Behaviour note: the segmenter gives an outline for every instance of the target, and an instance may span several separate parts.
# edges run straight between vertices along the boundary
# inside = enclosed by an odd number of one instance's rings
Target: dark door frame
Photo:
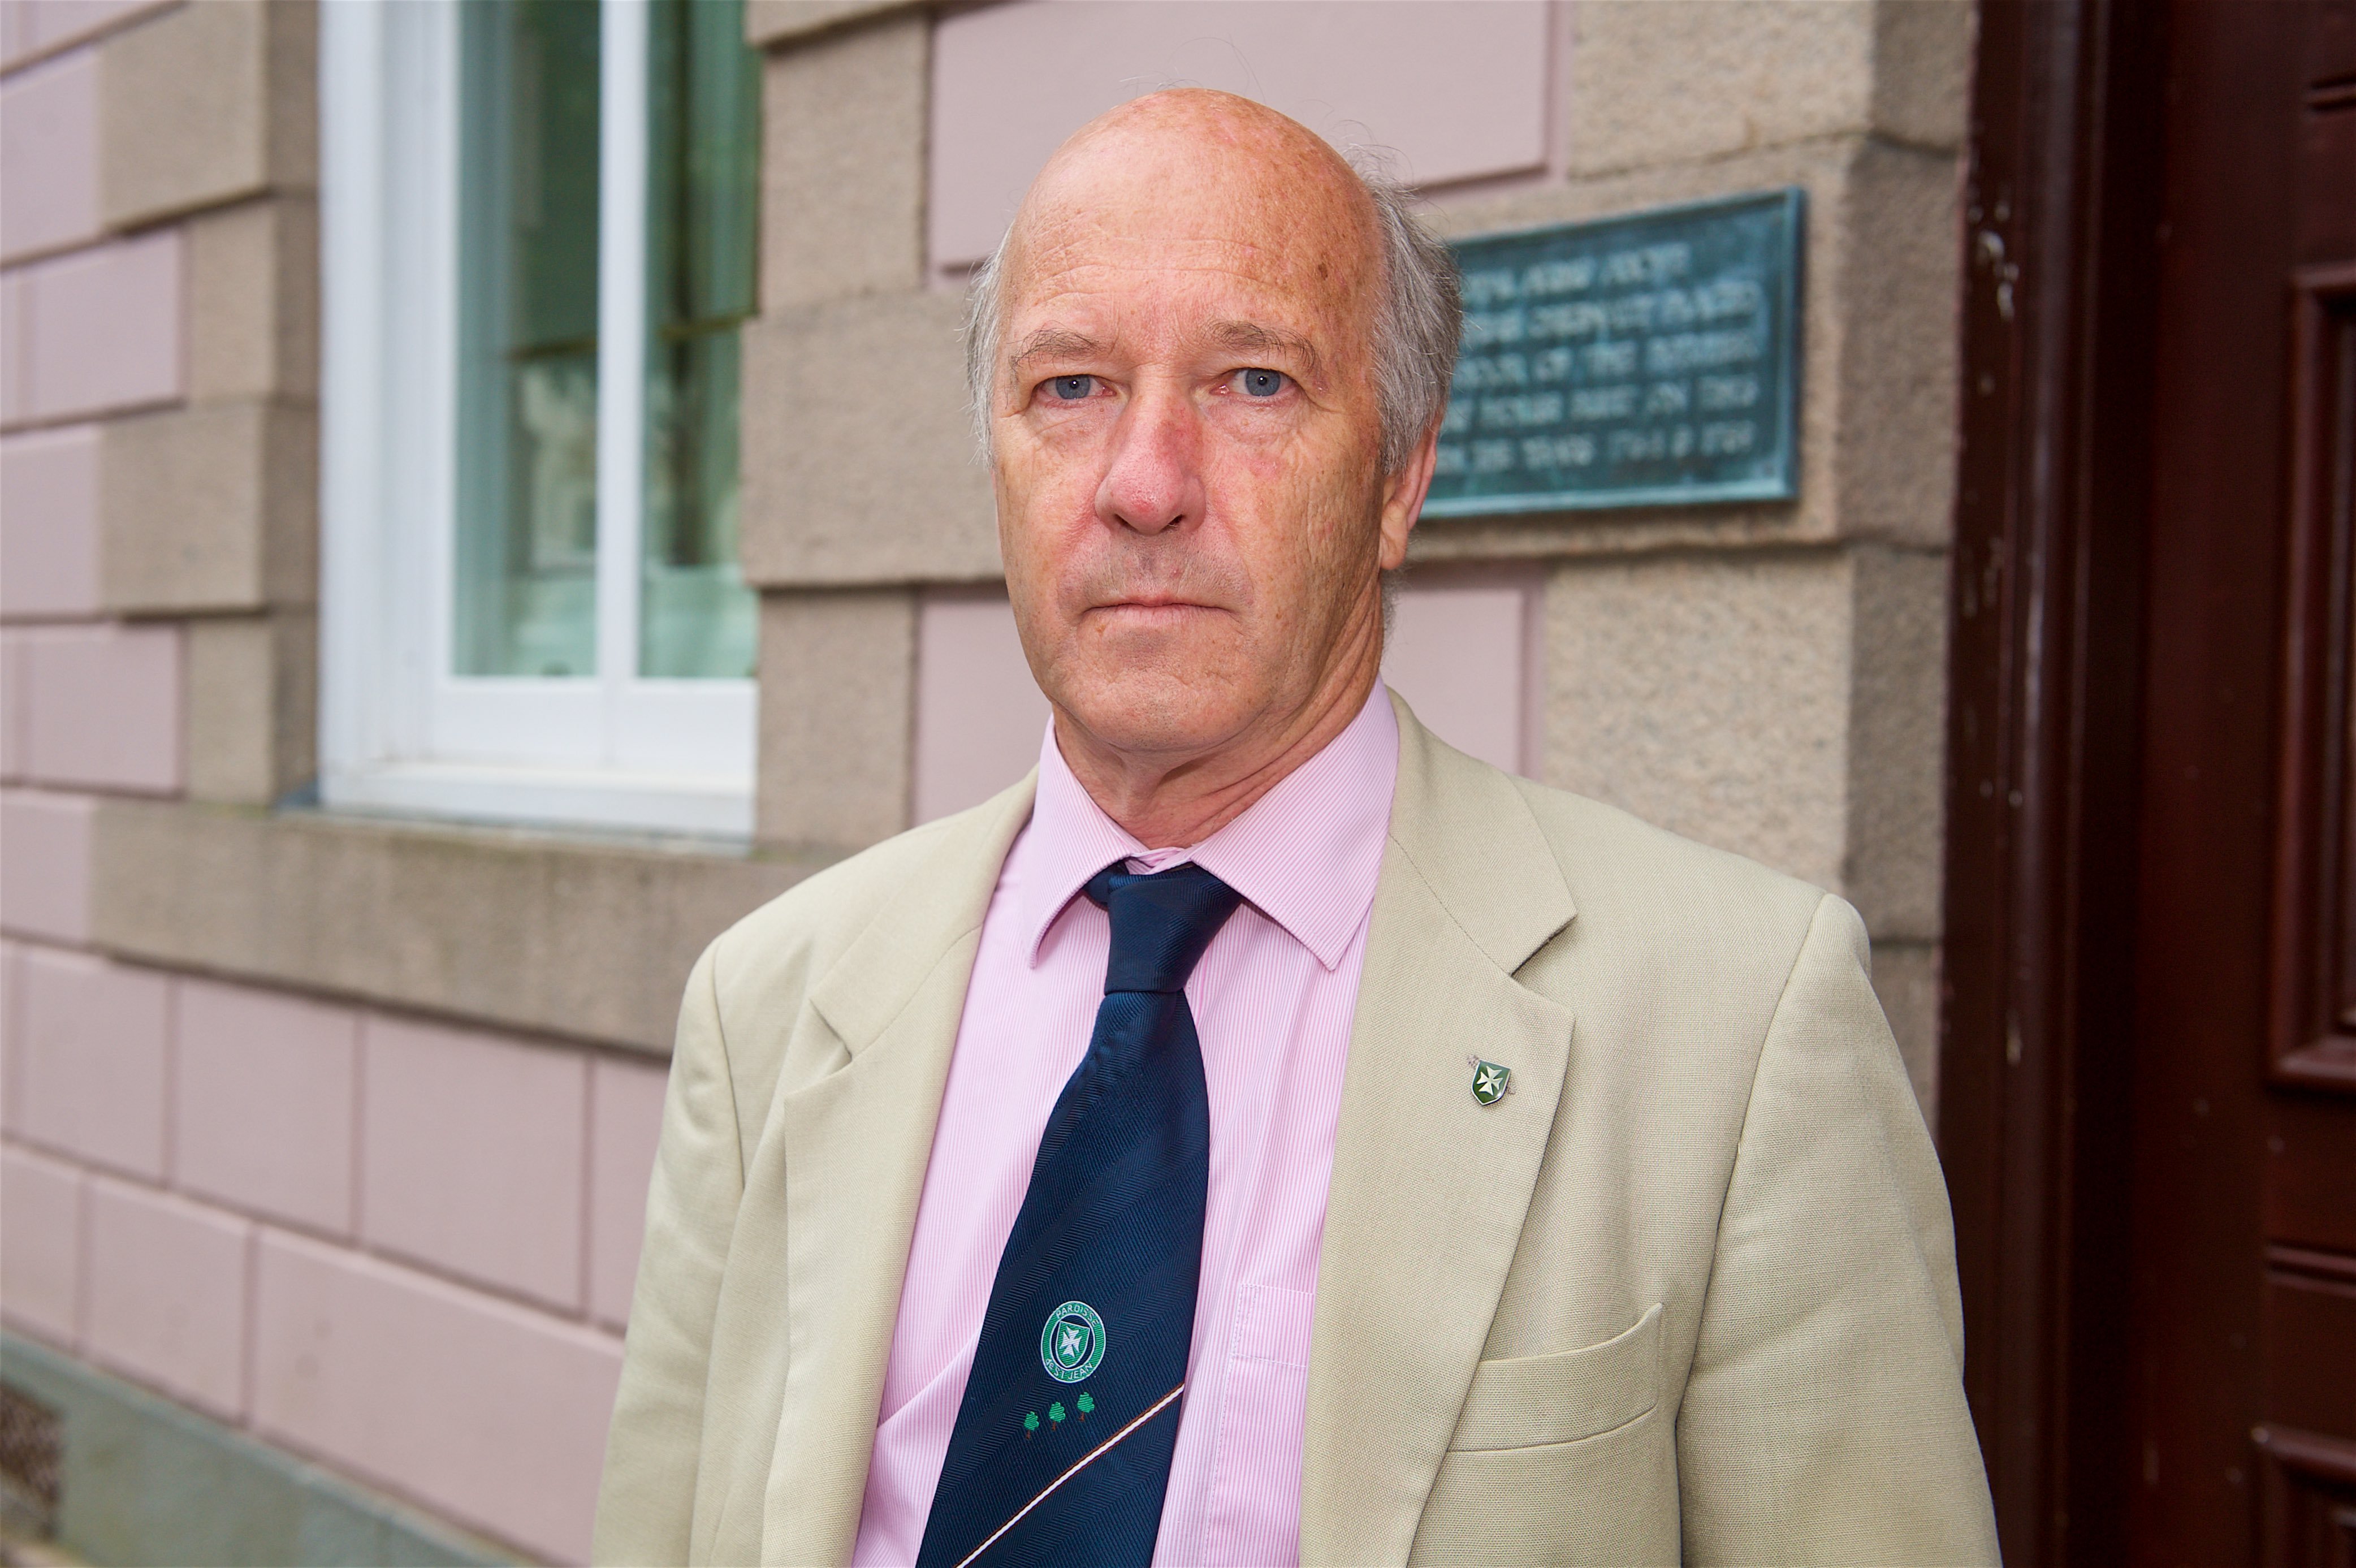
[[[2130,1055],[2141,594],[2164,108],[2165,6],[2134,0],[1984,0],[1979,11],[1965,232],[1960,455],[1952,575],[1940,1133],[1955,1219],[1967,1337],[1966,1375],[2008,1563],[2116,1562],[2125,1546]]]

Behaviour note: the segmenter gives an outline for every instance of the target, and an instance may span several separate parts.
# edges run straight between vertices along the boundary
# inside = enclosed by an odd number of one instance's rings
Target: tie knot
[[[1086,886],[1087,897],[1108,910],[1112,932],[1105,992],[1178,993],[1219,929],[1242,900],[1241,896],[1211,873],[1191,863],[1151,875],[1129,874],[1117,863],[1096,875]]]

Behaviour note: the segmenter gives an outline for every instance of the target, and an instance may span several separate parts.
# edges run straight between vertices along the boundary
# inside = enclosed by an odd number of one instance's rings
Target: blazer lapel
[[[775,1112],[782,1165],[787,1374],[764,1508],[762,1561],[791,1564],[847,1561],[858,1524],[897,1306],[941,1098],[984,916],[1007,851],[1031,811],[1035,775],[947,830],[921,869],[809,993],[815,1026],[830,1030],[841,1050],[833,1070],[781,1094]]]
[[[1511,781],[1439,743],[1398,703],[1402,754],[1390,835],[1376,891],[1337,1131],[1312,1333],[1303,1459],[1300,1549],[1303,1563],[1404,1562],[1485,1340],[1549,1137],[1570,1051],[1570,1013],[1515,983],[1512,973],[1574,917],[1552,850]],[[1468,1056],[1510,1068],[1512,1093],[1485,1107],[1474,1098]]]

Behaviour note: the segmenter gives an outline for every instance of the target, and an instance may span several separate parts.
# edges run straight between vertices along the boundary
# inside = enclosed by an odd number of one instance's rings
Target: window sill
[[[605,770],[412,763],[329,774],[322,785],[322,796],[332,811],[561,828],[605,828],[619,824],[657,833],[680,833],[738,840],[750,839],[754,823],[753,792],[749,779],[721,777],[637,776]]]
[[[838,857],[820,851],[785,852],[700,841],[369,819],[314,811],[277,811],[118,799],[100,804],[93,825],[91,929],[96,945],[119,957],[447,1016],[456,1020],[668,1054],[679,995],[698,952],[726,926]]]

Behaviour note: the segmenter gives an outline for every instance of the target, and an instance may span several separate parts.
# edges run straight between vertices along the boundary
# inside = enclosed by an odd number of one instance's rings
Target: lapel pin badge
[[[1513,1090],[1510,1068],[1468,1054],[1465,1060],[1474,1069],[1471,1091],[1477,1102],[1483,1106],[1493,1105]]]

